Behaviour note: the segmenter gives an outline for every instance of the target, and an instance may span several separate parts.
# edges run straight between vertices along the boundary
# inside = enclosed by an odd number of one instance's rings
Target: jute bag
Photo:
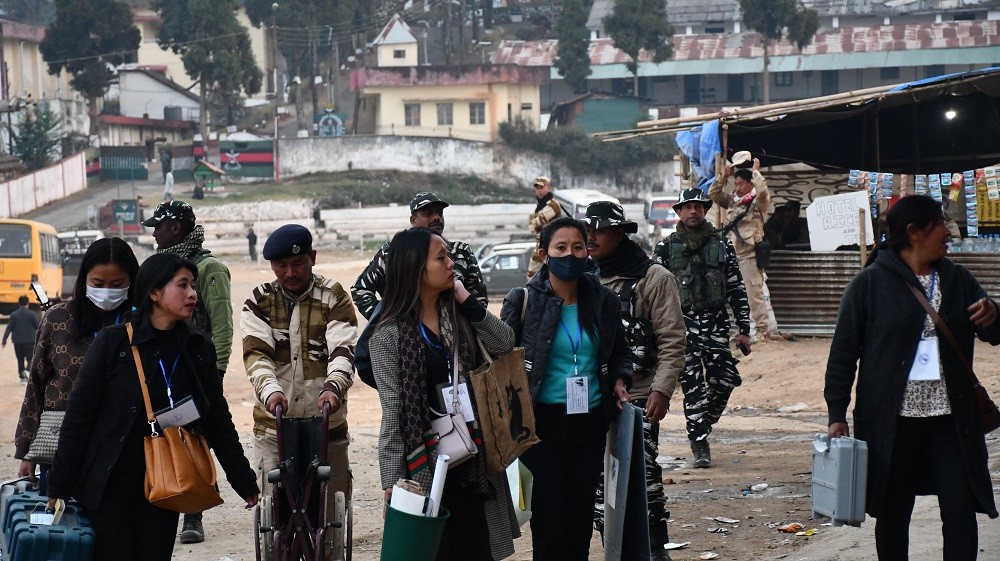
[[[52,465],[58,443],[60,430],[65,416],[65,411],[46,410],[41,413],[35,437],[31,443],[23,460],[37,464]]]
[[[524,361],[524,348],[515,348],[509,353],[495,359],[488,353],[481,341],[477,341],[487,363],[469,374],[473,392],[478,409],[479,421],[483,432],[487,471],[494,474],[504,472],[509,465],[529,448],[540,441],[535,431],[535,421]]]
[[[143,369],[137,346],[132,345],[133,356],[137,370],[151,432],[144,440],[146,470],[145,477],[145,496],[151,504],[164,509],[182,513],[198,513],[224,503],[218,491],[215,465],[206,439],[182,427],[168,427],[158,434]],[[130,343],[132,342],[132,326],[128,323],[127,327]]]

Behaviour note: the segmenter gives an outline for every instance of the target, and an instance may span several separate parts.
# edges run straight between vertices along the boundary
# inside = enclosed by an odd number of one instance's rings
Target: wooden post
[[[860,235],[859,244],[861,264],[861,268],[864,268],[867,258],[867,248],[866,244],[867,230],[867,223],[865,211],[862,207],[858,209],[859,221],[859,231]]]

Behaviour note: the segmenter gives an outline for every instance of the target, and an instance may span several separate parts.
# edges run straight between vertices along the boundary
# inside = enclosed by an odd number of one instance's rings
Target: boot
[[[660,550],[654,550],[651,554],[651,558],[650,556],[651,561],[672,561],[668,551],[662,549]]]
[[[711,465],[711,456],[709,443],[707,438],[701,440],[691,441],[691,449],[694,455],[693,467],[698,468],[709,468]]]
[[[202,523],[202,513],[185,514],[182,529],[180,536],[180,542],[183,544],[199,543],[204,541],[204,531]]]

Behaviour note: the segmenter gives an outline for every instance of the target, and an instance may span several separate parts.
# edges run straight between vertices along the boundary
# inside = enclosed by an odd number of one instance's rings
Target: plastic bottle
[[[972,253],[974,250],[974,239],[966,237],[966,238],[962,240],[962,251],[966,253]]]

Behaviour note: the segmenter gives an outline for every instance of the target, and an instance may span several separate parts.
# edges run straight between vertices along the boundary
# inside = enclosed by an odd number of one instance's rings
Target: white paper
[[[398,486],[394,486],[390,501],[390,506],[399,511],[419,516],[423,516],[424,506],[426,498],[422,495],[410,492]]]
[[[915,358],[907,379],[914,381],[929,381],[940,380],[940,366],[938,350],[938,339],[934,337],[921,340],[918,346]]]
[[[30,524],[37,525],[53,525],[54,515],[50,513],[36,512],[31,513],[29,518]]]
[[[584,414],[589,412],[589,380],[585,377],[571,377],[566,379],[566,392],[567,396],[566,403],[566,414]]]
[[[428,505],[426,515],[430,517],[437,517],[443,493],[443,489],[449,467],[448,464],[450,457],[444,454],[438,454],[436,461],[435,469],[431,485]]]
[[[159,411],[155,416],[157,422],[161,428],[174,427],[181,427],[200,419],[200,414],[193,400],[190,396],[176,403],[174,407]]]
[[[609,456],[610,467],[608,471],[608,475],[605,482],[605,506],[613,509],[616,508],[616,498],[618,483],[619,463],[617,458],[614,456]]]
[[[461,411],[467,422],[475,421],[475,414],[471,403],[471,399],[468,388],[466,383],[459,383],[457,391]],[[453,413],[453,399],[450,385],[441,389],[442,394],[447,413]]]

